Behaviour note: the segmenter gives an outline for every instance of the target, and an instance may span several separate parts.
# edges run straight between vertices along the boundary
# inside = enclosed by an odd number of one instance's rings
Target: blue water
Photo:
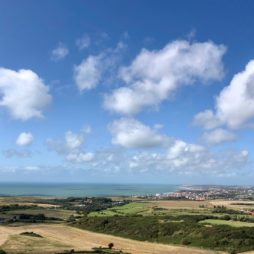
[[[158,184],[106,184],[78,183],[0,183],[0,196],[45,196],[68,197],[79,197],[86,196],[90,197],[111,196],[122,196],[143,195],[147,195],[151,194],[173,192],[177,190],[178,186],[174,185]]]

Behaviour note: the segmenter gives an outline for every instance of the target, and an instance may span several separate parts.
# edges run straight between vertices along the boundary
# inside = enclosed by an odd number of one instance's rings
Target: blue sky
[[[0,128],[1,132],[0,153],[0,181],[63,182],[124,182],[249,184],[253,183],[254,71],[253,1],[92,1],[10,1],[0,1]]]

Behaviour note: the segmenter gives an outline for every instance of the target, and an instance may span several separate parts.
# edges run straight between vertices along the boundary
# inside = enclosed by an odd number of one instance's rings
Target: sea
[[[0,196],[37,196],[60,197],[101,197],[124,196],[133,196],[150,195],[154,195],[158,193],[168,193],[177,191],[180,186],[176,185],[166,184],[127,184],[91,183],[0,183]]]

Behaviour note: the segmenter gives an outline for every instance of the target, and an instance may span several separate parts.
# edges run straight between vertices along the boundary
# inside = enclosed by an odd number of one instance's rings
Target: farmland
[[[87,250],[97,246],[102,246],[106,247],[109,242],[114,242],[115,248],[133,254],[150,254],[154,253],[171,254],[183,254],[187,253],[198,254],[212,254],[218,252],[193,248],[183,247],[153,243],[137,241],[103,234],[95,233],[70,227],[63,225],[36,225],[24,226],[16,228],[6,227],[0,227],[0,245],[3,244],[1,247],[10,253],[17,253],[16,250],[22,251],[22,253],[53,253],[57,250],[64,250],[74,248],[77,250]],[[24,231],[33,231],[43,236],[43,239],[35,239],[31,237],[21,236],[18,234]],[[42,246],[44,250],[41,250]]]
[[[88,251],[99,246],[106,248],[109,242],[114,242],[114,251],[121,250],[125,253],[147,253],[163,253],[167,254],[176,253],[239,253],[252,250],[254,245],[253,217],[242,213],[242,206],[252,206],[250,202],[242,203],[225,200],[197,201],[183,200],[160,200],[134,199],[84,198],[52,199],[35,197],[31,198],[17,198],[7,197],[0,199],[0,217],[3,221],[0,227],[0,247],[9,253],[14,254],[20,253],[31,254],[40,253],[43,246],[43,253],[51,254],[67,250]],[[106,253],[118,253],[116,252],[109,252],[105,249]],[[42,237],[33,237],[38,235]]]

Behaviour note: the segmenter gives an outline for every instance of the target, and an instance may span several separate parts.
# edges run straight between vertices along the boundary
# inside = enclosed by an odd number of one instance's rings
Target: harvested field
[[[110,242],[113,242],[116,249],[120,249],[131,254],[175,254],[206,254],[223,253],[208,250],[170,245],[136,241],[119,237],[82,230],[63,225],[54,225],[41,224],[37,225],[32,225],[16,227],[12,227],[0,226],[0,244],[8,250],[8,241],[17,242],[17,235],[23,232],[34,232],[44,237],[41,240],[44,241],[45,247],[44,251],[48,249],[52,252],[52,246],[56,248],[56,251],[67,247],[74,248],[77,250],[91,249],[92,247],[105,246]],[[18,245],[19,250],[23,253],[39,253],[37,252],[32,252],[32,248],[33,244],[28,245],[24,244]],[[36,245],[40,244],[37,238]],[[12,246],[17,246],[13,243]],[[27,250],[28,246],[30,250]],[[23,250],[19,248],[24,248]]]
[[[51,208],[60,207],[57,205],[55,205],[44,203],[45,200],[50,199],[47,197],[48,198],[44,197],[0,197],[0,206],[3,205],[12,205],[16,204],[21,205],[28,205],[26,206],[32,205],[36,205],[40,207],[47,208]]]
[[[170,209],[199,209],[201,205],[202,206],[207,207],[211,207],[210,203],[207,201],[198,201],[180,200],[175,201],[173,200],[161,200],[157,201],[151,201],[150,203],[155,206],[157,206],[161,208]]]
[[[238,201],[222,200],[213,200],[215,201],[210,201],[210,204],[214,206],[224,206],[228,208],[237,210],[248,209],[254,209],[254,201]]]

